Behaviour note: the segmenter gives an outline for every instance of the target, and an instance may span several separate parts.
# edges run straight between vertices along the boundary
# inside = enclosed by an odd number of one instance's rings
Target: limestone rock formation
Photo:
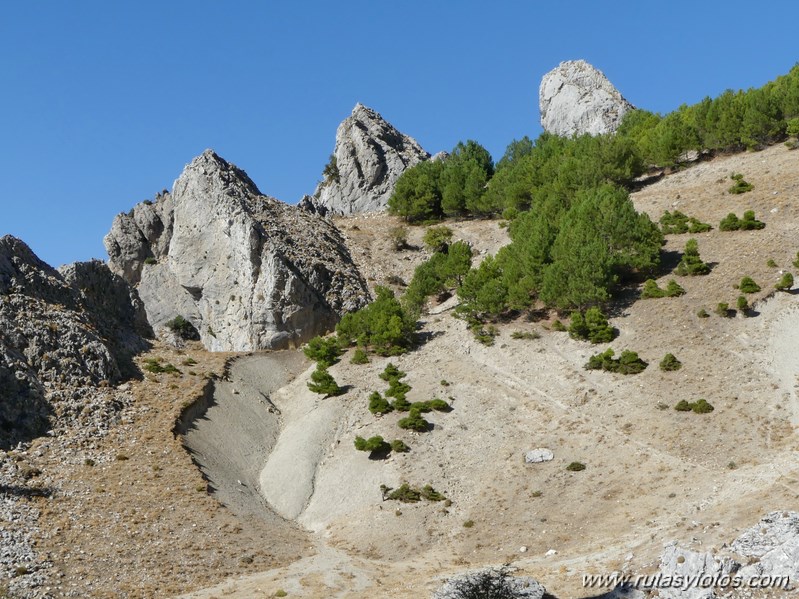
[[[50,417],[76,408],[68,402],[82,399],[94,386],[116,381],[134,371],[131,360],[133,354],[148,347],[141,335],[141,314],[137,311],[135,294],[121,278],[114,276],[103,262],[79,263],[65,267],[66,277],[43,262],[21,241],[8,235],[0,239],[0,448],[43,434],[51,426]]]
[[[547,132],[562,136],[569,136],[586,134],[597,135],[615,132],[625,114],[634,108],[609,81],[602,72],[583,60],[563,62],[543,76],[539,90],[539,106],[542,126]]]
[[[368,302],[368,291],[336,227],[321,216],[261,194],[247,174],[209,150],[193,160],[175,182],[172,192],[158,196],[154,202],[139,204],[128,214],[118,214],[105,241],[111,269],[136,286],[152,326],[158,328],[179,315],[194,324],[206,348],[213,351],[244,351],[282,348],[299,345],[313,336],[331,329],[343,312],[354,310]]]
[[[320,204],[334,214],[345,215],[383,210],[393,191],[395,182],[405,170],[429,158],[429,154],[412,138],[400,132],[373,110],[359,103],[337,129],[335,148],[329,164],[325,169],[324,179],[317,188],[314,194]]]

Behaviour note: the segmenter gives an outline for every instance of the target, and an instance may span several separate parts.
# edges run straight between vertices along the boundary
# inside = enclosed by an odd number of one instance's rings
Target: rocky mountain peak
[[[407,169],[431,156],[411,137],[400,132],[374,110],[358,102],[347,118],[338,127],[333,155],[323,174],[324,178],[315,191],[316,203],[332,214],[349,214],[379,211],[383,209],[392,193],[397,178]]]
[[[542,126],[547,132],[563,136],[588,134],[595,135],[615,132],[625,113],[636,108],[623,97],[602,72],[583,60],[561,62],[557,67],[543,76],[539,90],[539,104]]]
[[[245,171],[228,162],[210,149],[206,149],[203,153],[192,160],[184,169],[182,173],[173,186],[173,193],[179,193],[186,189],[201,188],[213,194],[218,192],[233,197],[251,194],[256,195],[263,195]]]

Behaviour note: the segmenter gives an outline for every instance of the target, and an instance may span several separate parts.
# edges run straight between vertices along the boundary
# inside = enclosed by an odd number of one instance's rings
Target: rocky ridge
[[[183,316],[195,326],[205,347],[212,351],[244,351],[293,347],[333,327],[342,313],[363,306],[369,298],[366,285],[353,263],[338,229],[321,216],[263,195],[245,172],[208,150],[189,164],[175,183],[172,192],[158,195],[154,202],[139,203],[130,213],[118,215],[104,240],[109,256],[109,267],[137,288],[152,326],[158,328],[177,316]]]
[[[404,171],[420,162],[429,159],[430,155],[412,138],[400,132],[375,111],[358,102],[349,117],[344,120],[337,129],[335,148],[330,162],[325,170],[324,178],[315,191],[316,205],[321,205],[331,214],[346,215],[383,210],[393,192],[395,182]]]
[[[564,61],[543,76],[539,90],[539,106],[542,126],[546,132],[561,136],[569,136],[586,134],[597,135],[615,132],[625,114],[635,107],[623,97],[602,72],[583,60]]]

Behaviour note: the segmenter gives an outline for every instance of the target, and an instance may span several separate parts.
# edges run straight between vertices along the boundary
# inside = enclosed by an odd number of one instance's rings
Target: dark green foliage
[[[754,211],[749,210],[744,212],[743,218],[739,219],[734,213],[730,213],[720,222],[719,229],[722,231],[749,230],[757,230],[762,229],[766,226],[762,221],[756,220]]]
[[[742,174],[734,174],[730,176],[734,182],[732,186],[727,190],[731,194],[739,194],[751,191],[754,187],[753,185],[745,181]]]
[[[793,287],[794,283],[794,279],[793,275],[789,272],[785,272],[782,276],[779,282],[775,285],[775,289],[780,290],[789,290]]]
[[[491,256],[487,256],[477,269],[470,270],[464,278],[457,292],[461,300],[456,313],[461,314],[466,314],[475,319],[480,319],[500,314],[506,309],[508,301],[508,291],[502,280],[502,271],[496,259]]]
[[[558,319],[556,319],[552,324],[552,330],[559,332],[565,332],[568,330],[566,326]]]
[[[660,360],[659,366],[662,371],[674,371],[678,370],[682,367],[682,363],[671,353],[667,353],[661,361]]]
[[[714,411],[714,407],[704,399],[700,399],[695,402],[689,402],[685,400],[679,401],[675,406],[675,410],[685,412],[692,411],[699,414],[709,413]]]
[[[422,417],[421,412],[412,408],[411,409],[407,417],[403,418],[398,421],[398,426],[403,429],[407,429],[419,432],[424,432],[430,429],[430,423]]]
[[[180,370],[170,363],[164,363],[161,359],[155,358],[149,358],[144,361],[143,369],[149,372],[156,374],[164,373],[171,374],[181,374]]]
[[[664,215],[660,218],[661,230],[664,235],[688,233],[695,234],[709,231],[713,228],[709,224],[700,222],[698,219],[689,216],[679,211],[675,211],[672,213],[665,211]]]
[[[403,297],[403,303],[409,312],[418,312],[422,308],[428,296],[440,293],[451,287],[459,285],[471,267],[472,253],[471,247],[462,240],[447,246],[443,252],[434,254],[431,258],[421,264],[415,269],[414,276]]]
[[[675,280],[671,279],[667,284],[665,291],[665,297],[676,297],[684,295],[686,292],[684,288],[678,284]]]
[[[536,331],[514,331],[511,335],[511,339],[522,340],[533,340],[538,339],[542,336]]]
[[[568,471],[576,472],[585,470],[586,468],[585,464],[584,464],[580,462],[571,462],[566,468],[567,472]]]
[[[184,340],[196,340],[200,339],[199,333],[192,323],[187,320],[182,316],[179,315],[166,323],[165,326]]]
[[[624,374],[636,374],[642,372],[649,364],[640,359],[636,352],[625,350],[621,353],[618,359],[613,358],[615,352],[610,348],[604,352],[592,356],[583,368],[591,370],[597,369]]]
[[[421,492],[417,489],[412,488],[408,483],[403,483],[400,487],[392,491],[386,495],[386,499],[391,500],[395,500],[406,503],[414,503],[420,501],[421,497]]]
[[[769,268],[777,268],[778,266],[776,262],[771,258],[767,260],[767,263],[766,263]]]
[[[648,279],[644,285],[641,294],[641,298],[651,298],[674,297],[680,296],[686,293],[684,289],[673,279],[669,281],[665,289],[661,289],[653,279]]]
[[[730,315],[729,304],[725,302],[719,302],[714,310],[717,315],[724,317],[729,317]]]
[[[742,295],[737,298],[736,304],[737,310],[745,314],[745,316],[748,310],[749,310],[749,306],[747,298]]]
[[[394,410],[393,406],[378,392],[376,391],[369,396],[369,411],[373,414],[386,414]]]
[[[596,306],[588,309],[585,313],[577,312],[572,313],[571,318],[571,323],[569,329],[570,336],[576,339],[588,340],[593,343],[605,343],[611,341],[615,336],[616,331],[609,323],[606,317]]]
[[[398,453],[405,453],[410,450],[409,446],[403,441],[399,439],[394,439],[396,440],[391,441],[390,445],[393,452]]]
[[[376,300],[365,307],[355,312],[348,313],[343,316],[336,329],[338,337],[344,345],[358,344],[363,347],[371,347],[377,354],[385,356],[402,354],[411,347],[414,338],[415,320],[403,307],[389,288],[376,286]]]
[[[404,399],[407,393],[411,390],[411,386],[399,380],[394,379],[390,381],[389,386],[385,393],[387,397],[392,397],[398,399]]]
[[[399,380],[403,378],[408,374],[403,371],[399,370],[393,363],[389,362],[382,373],[378,374],[379,378],[387,382],[390,382],[394,380]]]
[[[318,336],[311,339],[303,349],[304,354],[310,359],[315,361],[322,366],[328,367],[338,362],[338,358],[342,352],[338,338],[334,336],[325,338],[325,337]]]
[[[358,436],[355,437],[354,444],[356,450],[363,451],[367,451],[375,453],[388,452],[391,447],[387,442],[385,442],[382,436],[373,436],[368,439]]]
[[[702,308],[697,312],[697,316],[700,318],[707,318],[710,316],[707,311],[703,308]]]
[[[453,236],[453,230],[446,226],[443,225],[439,226],[432,226],[427,229],[423,237],[423,242],[428,249],[435,252],[446,252],[446,251]]]
[[[739,284],[739,288],[741,292],[749,294],[755,293],[761,290],[761,288],[750,276],[744,276]]]
[[[682,259],[675,270],[676,275],[687,276],[706,275],[710,272],[710,267],[701,260],[698,249],[698,242],[694,239],[689,239],[686,244]]]
[[[323,176],[325,177],[325,181],[328,182],[332,181],[338,183],[340,180],[340,176],[337,164],[337,159],[335,154],[331,154],[327,163],[323,170]]]
[[[404,412],[408,412],[412,405],[405,397],[403,394],[401,397],[395,399],[392,403],[392,408],[397,411]]]
[[[369,363],[369,359],[367,354],[365,350],[361,348],[356,348],[350,361],[352,364],[361,365]]]
[[[336,396],[344,393],[344,389],[338,386],[334,378],[323,364],[318,363],[316,369],[311,375],[311,380],[306,384],[312,392],[327,396]]]
[[[446,497],[442,494],[438,492],[430,485],[426,485],[421,488],[420,494],[423,499],[436,502],[446,500]]]
[[[439,181],[444,166],[443,161],[435,161],[429,160],[420,163],[408,169],[398,178],[392,195],[388,201],[388,207],[389,213],[402,217],[408,221],[427,221],[440,218],[444,215],[441,206],[441,195],[439,185]]]
[[[415,402],[410,405],[410,410],[417,410],[421,413],[429,412],[434,410],[441,412],[448,412],[452,411],[452,407],[444,400],[438,398],[422,402]]]

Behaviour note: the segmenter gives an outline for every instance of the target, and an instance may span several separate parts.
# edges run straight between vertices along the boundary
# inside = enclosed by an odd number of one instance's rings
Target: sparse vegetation
[[[697,313],[698,318],[707,318],[710,316],[708,312],[703,308],[700,308]]]
[[[710,266],[702,261],[699,254],[697,241],[694,239],[689,239],[686,244],[682,259],[676,268],[675,273],[680,276],[688,276],[705,275],[710,272]]]
[[[667,353],[664,357],[659,364],[659,368],[663,371],[674,371],[678,370],[682,367],[682,363],[671,353]]]
[[[396,251],[400,251],[408,247],[408,231],[406,226],[397,226],[392,228],[388,231],[388,235],[392,248]]]
[[[166,323],[165,326],[181,338],[185,340],[198,340],[200,337],[198,332],[194,325],[182,316],[179,315]]]
[[[369,363],[368,353],[362,348],[356,348],[350,361],[353,364],[357,365],[361,365]]]
[[[754,187],[753,185],[744,180],[743,175],[739,173],[735,173],[737,174],[732,174],[730,178],[734,181],[733,185],[727,190],[731,194],[739,194],[751,191]]]
[[[742,219],[739,219],[734,213],[730,213],[720,222],[719,229],[723,231],[750,230],[757,230],[765,228],[765,223],[756,219],[754,211],[750,210],[745,211]]]
[[[759,292],[761,288],[750,276],[746,276],[741,279],[738,287],[741,292],[748,294]]]
[[[689,402],[686,400],[680,400],[675,406],[674,410],[685,412],[692,411],[700,414],[709,413],[714,411],[714,407],[704,399],[700,399],[695,402]]]
[[[157,259],[152,256],[149,256],[144,259],[144,264],[149,265],[153,265],[157,264]]]
[[[649,279],[645,281],[641,294],[641,298],[647,299],[650,298],[677,297],[686,294],[685,289],[681,286],[673,279],[669,280],[665,289],[659,287],[654,279]]]
[[[363,348],[371,347],[374,352],[381,356],[397,355],[406,352],[413,343],[415,327],[415,318],[404,309],[391,290],[385,287],[377,286],[375,291],[377,297],[373,302],[358,311],[345,314],[340,321],[336,329],[338,337],[345,346],[356,343]]]
[[[452,229],[444,225],[432,226],[427,229],[423,237],[423,242],[428,249],[435,252],[446,252],[448,247],[452,240],[453,234]]]
[[[306,384],[312,392],[326,396],[337,396],[342,394],[345,390],[337,384],[333,376],[328,372],[327,367],[321,364],[317,364],[317,368],[311,375],[311,380]]]
[[[737,310],[745,315],[747,314],[750,308],[747,298],[742,295],[737,298],[736,303]]]
[[[336,336],[325,337],[317,336],[310,340],[303,349],[303,353],[310,359],[316,361],[318,365],[328,367],[338,362],[338,358],[342,354],[342,350],[339,340]]]
[[[143,369],[150,373],[159,374],[163,373],[179,375],[182,372],[173,365],[174,364],[164,362],[162,358],[147,358],[144,363]]]
[[[775,284],[775,289],[782,291],[790,290],[794,284],[794,278],[791,272],[785,272],[777,284]]]
[[[706,232],[712,230],[712,226],[706,223],[703,223],[694,217],[690,217],[679,211],[675,210],[672,214],[667,210],[660,219],[661,230],[664,235],[689,233],[694,234]]]
[[[391,445],[384,441],[383,437],[378,435],[366,439],[357,435],[354,441],[355,449],[359,451],[367,451],[373,453],[387,453],[391,450]]]
[[[583,368],[590,370],[596,369],[623,374],[636,374],[642,372],[649,364],[638,357],[638,353],[626,350],[622,351],[618,359],[613,358],[614,354],[613,349],[609,348],[604,352],[593,355]]]
[[[776,262],[771,258],[770,257],[767,261],[766,265],[770,268],[777,268],[778,266]]]
[[[390,445],[393,452],[398,453],[405,453],[409,451],[410,447],[403,441],[399,439],[394,439],[396,440],[391,441]]]
[[[722,317],[727,317],[731,316],[729,306],[729,304],[725,302],[719,302],[714,310],[716,314]]]
[[[580,462],[574,461],[576,462],[571,462],[566,468],[567,471],[575,472],[582,471],[586,469],[586,465]]]
[[[536,331],[515,331],[511,334],[511,338],[517,340],[535,340],[540,338],[542,336]]]
[[[369,396],[369,411],[373,414],[378,414],[383,415],[389,413],[395,409],[379,392],[375,391]]]
[[[616,331],[609,323],[606,316],[596,307],[591,307],[584,314],[579,311],[572,313],[569,333],[572,338],[586,340],[596,344],[610,342],[616,335]]]

